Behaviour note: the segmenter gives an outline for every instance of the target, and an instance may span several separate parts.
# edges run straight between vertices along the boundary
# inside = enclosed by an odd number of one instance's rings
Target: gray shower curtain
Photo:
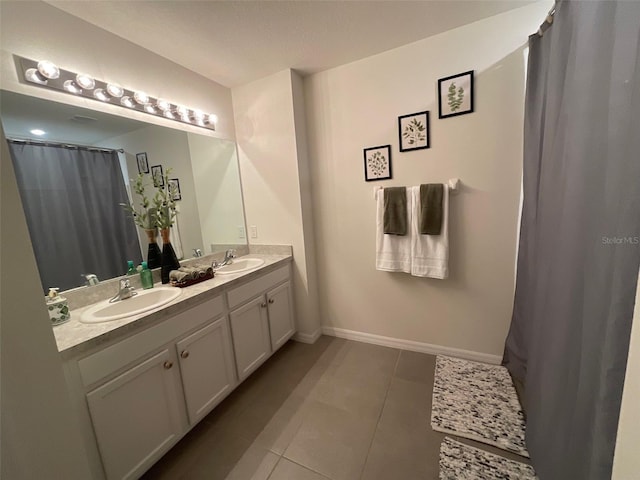
[[[554,23],[542,37],[531,35],[525,112],[524,197],[519,248],[516,292],[512,321],[505,347],[504,363],[515,379],[523,382],[527,421],[526,437],[533,464],[541,480],[601,480],[610,479],[640,260],[640,2],[557,2]]]
[[[44,292],[50,287],[58,287],[64,290],[85,284],[82,274],[94,273],[102,280],[122,275],[126,272],[127,260],[132,260],[138,265],[141,261],[140,247],[134,224],[119,204],[129,202],[117,154],[113,151],[96,150],[18,143],[10,141],[9,146],[16,173],[17,181],[40,275]]]

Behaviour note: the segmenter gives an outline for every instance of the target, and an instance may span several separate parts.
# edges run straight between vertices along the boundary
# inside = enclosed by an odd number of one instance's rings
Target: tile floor
[[[322,336],[313,346],[290,341],[239,387],[145,474],[144,479],[183,480],[308,480],[437,479],[439,448],[444,435],[430,429],[430,414],[435,356]],[[522,462],[521,457],[474,442],[459,440]]]

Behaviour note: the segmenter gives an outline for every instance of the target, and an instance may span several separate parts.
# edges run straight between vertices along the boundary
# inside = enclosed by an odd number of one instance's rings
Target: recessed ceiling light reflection
[[[43,130],[39,129],[33,129],[29,131],[31,132],[30,133],[34,135],[41,136],[46,134],[47,133]]]

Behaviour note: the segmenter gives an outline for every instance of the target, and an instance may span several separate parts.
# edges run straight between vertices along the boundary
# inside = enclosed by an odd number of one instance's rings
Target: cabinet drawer
[[[137,359],[182,335],[211,319],[215,318],[224,313],[224,307],[222,295],[191,308],[187,311],[173,316],[168,320],[137,334],[123,340],[79,361],[78,365],[84,386],[88,386],[97,381],[124,367]]]
[[[263,276],[231,290],[227,294],[230,308],[233,308],[241,304],[262,293],[268,289],[288,279],[290,274],[290,266],[288,264],[280,268]]]

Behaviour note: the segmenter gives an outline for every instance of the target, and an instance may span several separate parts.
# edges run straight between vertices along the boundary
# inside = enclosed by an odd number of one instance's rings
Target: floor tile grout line
[[[331,478],[324,474],[294,460],[287,457],[283,454],[281,458],[282,459],[283,458],[288,461],[297,465],[305,469],[315,473],[319,475],[328,480],[334,480]]]
[[[394,367],[393,372],[390,377],[386,390],[383,402],[376,423],[369,445],[365,459],[365,460],[360,471],[359,479],[361,480],[367,463],[380,421],[385,407],[389,392],[391,384],[395,376],[398,366],[402,352],[402,350],[398,349],[398,353]]]

